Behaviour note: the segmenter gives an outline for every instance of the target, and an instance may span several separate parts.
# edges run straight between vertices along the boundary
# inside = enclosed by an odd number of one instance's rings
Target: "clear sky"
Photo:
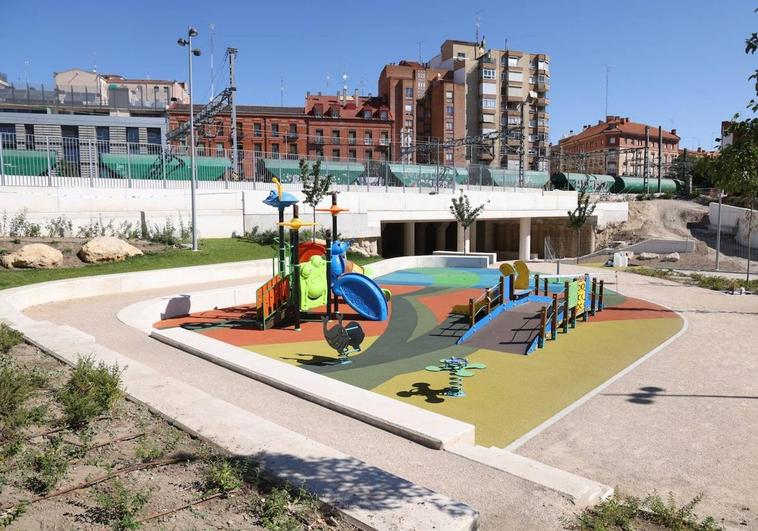
[[[131,0],[127,2],[37,0],[27,1],[0,0],[4,20],[0,26],[0,69],[13,82],[51,83],[53,71],[79,67],[132,77],[186,79],[186,53],[175,43],[191,23],[201,32],[195,43],[204,53],[195,63],[195,101],[207,100],[210,94],[210,24],[215,25],[215,65],[218,72],[226,45],[238,47],[238,103],[279,105],[284,81],[284,105],[303,105],[306,90],[336,92],[346,72],[350,91],[356,88],[375,94],[378,76],[384,63],[419,57],[419,40],[424,61],[432,57],[446,38],[474,40],[478,12],[481,31],[490,47],[504,48],[506,38],[511,49],[551,55],[550,123],[552,140],[604,117],[606,65],[610,65],[609,113],[629,116],[632,120],[677,129],[684,147],[713,147],[722,120],[742,112],[751,96],[751,85],[747,79],[758,59],[744,54],[744,40],[758,25],[757,3],[746,0],[545,0],[540,2],[420,0],[355,2],[181,0],[168,2]]]

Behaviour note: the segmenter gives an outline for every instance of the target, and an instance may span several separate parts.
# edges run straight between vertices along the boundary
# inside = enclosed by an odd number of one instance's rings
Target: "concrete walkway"
[[[758,530],[758,342],[758,296],[733,296],[663,280],[619,272],[619,289],[623,294],[649,300],[676,310],[688,320],[688,329],[682,336],[572,412],[524,444],[515,452],[618,488],[622,492],[644,495],[656,490],[665,496],[670,490],[683,503],[700,493],[705,494],[697,513],[725,519],[725,524]],[[561,264],[562,273],[594,270]],[[552,264],[532,264],[535,269],[554,273]]]
[[[232,404],[341,452],[441,494],[466,503],[480,511],[482,529],[562,529],[560,517],[572,513],[572,505],[556,493],[511,475],[451,453],[432,450],[248,378],[161,343],[118,321],[115,315],[125,306],[145,299],[180,292],[181,288],[173,287],[169,289],[134,292],[128,295],[107,296],[49,304],[30,308],[25,312],[31,318],[69,325],[94,336],[98,342],[138,362]],[[239,280],[192,286],[193,291],[240,284]]]

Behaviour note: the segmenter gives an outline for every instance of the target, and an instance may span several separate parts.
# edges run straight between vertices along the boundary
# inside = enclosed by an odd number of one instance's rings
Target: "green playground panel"
[[[365,173],[364,164],[345,162],[335,162],[322,160],[320,171],[322,175],[331,175],[333,184],[356,184]],[[300,169],[298,160],[279,159],[260,159],[260,163],[262,171],[269,175],[277,178],[283,183],[290,183],[298,181],[300,177]],[[313,163],[309,162],[309,168],[312,168]]]
[[[157,179],[176,180],[191,180],[190,156],[170,157],[165,157],[165,167],[160,155],[101,153],[100,158],[101,163],[119,177],[137,179]],[[203,157],[195,157],[197,179],[203,181],[219,180],[227,169],[231,167],[231,162],[226,158]]]
[[[576,307],[578,300],[578,281],[573,281],[569,284],[568,295],[568,306],[571,308]]]
[[[58,154],[54,151],[43,151],[3,149],[2,153],[3,159],[3,170],[4,174],[11,175],[38,176],[46,173],[58,163]]]

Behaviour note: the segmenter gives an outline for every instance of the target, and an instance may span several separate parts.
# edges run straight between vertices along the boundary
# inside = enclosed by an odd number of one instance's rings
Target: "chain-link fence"
[[[322,175],[331,175],[336,190],[394,191],[428,193],[452,192],[459,189],[491,191],[550,187],[548,172],[525,172],[521,184],[517,171],[474,165],[457,167],[438,165],[408,164],[383,160],[360,161],[319,157],[305,157],[301,155],[238,150],[236,168],[232,151],[225,149],[205,149],[198,146],[195,152],[195,174],[200,188],[253,188],[270,189],[275,177],[292,189],[300,189],[300,160],[305,158],[310,168],[320,160]],[[0,186],[112,187],[167,188],[185,187],[192,178],[191,154],[188,147],[162,144],[107,141],[92,139],[0,133]]]

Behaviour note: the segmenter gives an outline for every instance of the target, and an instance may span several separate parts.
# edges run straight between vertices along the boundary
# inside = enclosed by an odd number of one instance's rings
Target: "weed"
[[[755,292],[758,291],[758,280],[752,280],[748,282],[744,279],[735,279],[709,275],[705,275],[693,273],[689,275],[695,282],[698,286],[709,289],[721,291],[737,291],[743,287],[747,290]]]
[[[678,506],[672,493],[669,493],[667,501],[664,501],[656,492],[646,498],[642,505],[647,512],[647,519],[665,528],[674,530],[711,531],[716,531],[721,529],[712,517],[708,517],[699,522],[694,512],[694,508],[702,501],[703,495],[700,494],[682,506]]]
[[[110,236],[114,235],[114,221],[112,218],[107,224],[103,223],[102,219],[90,220],[89,224],[78,226],[77,236],[83,238],[87,238],[87,239],[99,236]]]
[[[19,332],[11,328],[4,323],[0,323],[0,353],[5,354],[13,347],[23,342],[23,335]]]
[[[244,235],[244,239],[263,246],[274,245],[278,237],[278,233],[276,230],[272,229],[261,231],[258,226],[254,226],[251,230]],[[302,241],[306,241],[304,238]]]
[[[150,494],[148,490],[141,490],[131,491],[121,480],[115,479],[95,491],[95,499],[112,529],[119,531],[139,529],[140,525],[138,514],[149,500]]]
[[[670,269],[658,269],[636,266],[625,269],[628,272],[634,273],[636,274],[658,278],[669,278],[674,272]]]
[[[0,437],[14,447],[14,453],[20,448],[12,443],[17,439],[20,430],[37,420],[42,415],[42,408],[29,408],[25,405],[39,386],[40,381],[35,376],[33,372],[20,367],[12,360],[8,358],[0,358]],[[12,448],[3,448],[6,454]]]
[[[144,436],[136,445],[134,453],[136,458],[143,462],[148,462],[159,458],[164,455],[164,449],[159,446],[156,442]]]
[[[207,461],[203,473],[203,487],[206,492],[216,492],[227,493],[241,487],[243,483],[239,468],[232,463],[229,459],[222,456],[211,456]]]
[[[295,531],[301,529],[303,519],[300,515],[303,511],[314,507],[315,503],[311,495],[302,488],[294,490],[285,485],[284,487],[273,487],[268,494],[260,499],[252,506],[252,510],[263,527],[271,531]]]
[[[21,516],[26,513],[27,508],[26,504],[21,504],[14,507],[12,507],[0,513],[0,528],[4,529],[9,526],[17,519]]]
[[[594,507],[583,512],[576,516],[576,522],[568,522],[567,528],[576,529],[580,529],[584,531],[603,531],[613,529],[617,529],[623,531],[633,531],[635,528],[633,524],[635,519],[638,515],[640,510],[639,501],[633,497],[622,499],[616,496],[612,496],[598,504]]]
[[[28,476],[26,482],[28,488],[34,492],[40,494],[48,494],[65,476],[69,466],[69,456],[63,446],[60,438],[55,437],[50,439],[43,450],[31,453],[28,458],[28,463],[31,475]]]
[[[79,359],[68,381],[58,392],[57,399],[63,408],[65,424],[74,427],[81,427],[87,424],[97,416],[112,410],[123,395],[123,390],[121,384],[121,376],[122,370],[116,365],[109,366],[102,362],[96,365],[93,359],[88,357],[84,357]]]

